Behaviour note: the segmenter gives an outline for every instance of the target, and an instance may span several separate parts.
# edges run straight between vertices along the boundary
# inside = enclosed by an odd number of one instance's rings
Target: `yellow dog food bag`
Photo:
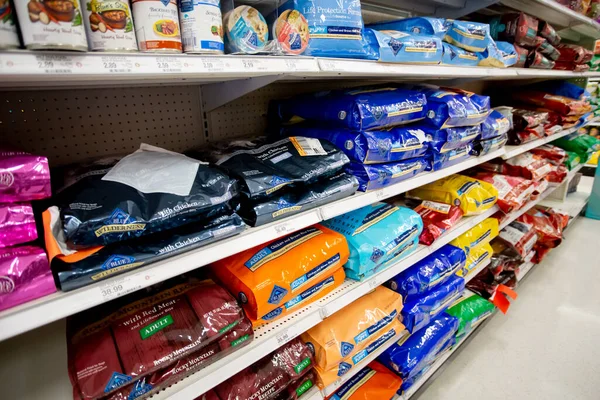
[[[457,238],[450,242],[450,244],[460,248],[469,256],[474,253],[482,246],[489,243],[493,239],[499,235],[499,227],[498,220],[494,218],[488,218],[477,225]]]
[[[301,335],[304,341],[311,344],[314,349],[316,365],[324,369],[329,369],[350,358],[351,354],[363,349],[379,334],[394,327],[400,333],[404,328],[401,322],[402,299],[401,295],[383,286],[379,286],[372,292],[360,298]]]
[[[323,293],[323,289],[333,286],[316,285],[331,277],[347,262],[349,255],[347,241],[343,235],[320,225],[314,225],[283,237],[223,259],[213,264],[211,269],[221,283],[237,298],[251,320],[271,320],[281,316],[290,306],[290,301],[297,303],[299,294],[306,300],[301,303],[307,304],[306,299],[315,299],[315,292]],[[310,293],[305,293],[310,289]]]
[[[481,266],[490,260],[494,252],[490,244],[486,242],[484,245],[478,246],[473,250],[472,249],[466,260],[465,267],[460,269],[456,274],[461,277],[468,277]]]
[[[455,174],[407,192],[408,197],[448,204],[457,205],[463,212],[465,216],[479,214],[489,209],[495,205],[498,195],[497,189],[492,185],[486,182],[462,175]]]

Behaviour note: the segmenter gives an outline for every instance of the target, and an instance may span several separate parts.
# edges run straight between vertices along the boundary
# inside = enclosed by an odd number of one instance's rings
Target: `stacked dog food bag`
[[[495,42],[490,35],[490,26],[485,23],[470,21],[449,20],[429,17],[414,17],[405,19],[378,23],[369,25],[365,32],[365,36],[368,41],[373,58],[386,62],[395,62],[419,64],[437,64],[467,66],[508,67],[514,65],[517,61],[517,55],[513,46],[506,42]]]
[[[197,160],[159,148],[143,144],[138,151],[123,157],[110,157],[64,168],[63,174],[55,174],[58,191],[53,198],[54,205],[44,212],[45,241],[53,269],[63,291],[72,290],[185,251],[240,233],[246,227],[242,220],[233,210],[232,202],[238,194],[238,183],[222,171]]]
[[[45,251],[36,245],[26,244],[37,239],[38,235],[34,213],[30,202],[51,197],[50,173],[47,158],[9,149],[0,149],[0,292],[0,311],[55,292],[56,288]]]

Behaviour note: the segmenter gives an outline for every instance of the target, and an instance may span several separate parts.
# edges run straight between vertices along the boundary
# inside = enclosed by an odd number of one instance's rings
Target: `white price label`
[[[101,59],[102,66],[105,72],[114,73],[130,73],[134,70],[135,62],[130,57],[122,56],[102,56]]]
[[[382,189],[375,191],[376,199],[378,200],[382,200],[386,198],[387,197],[385,192],[386,191]]]
[[[285,344],[298,336],[298,334],[297,329],[292,329],[294,328],[290,327],[277,334],[276,337],[277,342],[278,346],[281,346]]]
[[[129,293],[133,292],[142,288],[142,284],[138,283],[140,279],[145,279],[147,280],[151,278],[148,276],[145,277],[138,274],[131,277],[125,277],[101,284],[99,287],[100,294],[103,301],[108,301],[122,296]]]
[[[279,234],[284,234],[291,233],[294,229],[294,225],[292,221],[288,221],[275,225],[274,227],[276,234],[281,235]]]
[[[183,68],[183,64],[182,60],[178,58],[162,57],[156,57],[156,65],[161,72],[174,73],[178,72],[182,72]]]
[[[287,70],[292,71],[297,71],[298,67],[297,69],[298,62],[296,60],[286,59],[285,60],[285,65]]]
[[[375,278],[369,281],[369,287],[370,289],[374,289],[378,287],[380,284],[378,279],[376,278]]]
[[[75,68],[82,63],[76,63],[71,56],[55,55],[36,55],[37,69],[41,72],[48,74],[72,74],[74,68]]]
[[[223,60],[222,60],[218,58],[203,58],[202,57],[201,62],[202,69],[208,72],[220,72],[225,70],[223,69],[225,69]]]
[[[242,67],[244,70],[253,71],[264,71],[268,70],[269,66],[268,68],[267,60],[261,59],[255,58],[257,59],[248,59],[244,58],[240,61],[242,62]]]

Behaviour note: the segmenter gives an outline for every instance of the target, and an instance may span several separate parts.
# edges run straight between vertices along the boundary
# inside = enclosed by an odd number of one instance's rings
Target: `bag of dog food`
[[[429,111],[426,118],[437,127],[442,128],[472,126],[481,124],[489,114],[489,97],[486,98],[488,102],[487,107],[482,107],[478,102],[474,102],[469,95],[448,90],[440,89],[430,89],[426,91]]]
[[[459,322],[459,325],[456,334],[459,338],[470,332],[488,317],[492,314],[495,309],[494,305],[488,301],[477,295],[474,294],[461,300],[445,311],[446,313],[457,318]]]
[[[308,289],[315,287],[315,293],[326,285],[332,286],[334,282],[326,282],[322,280],[330,277],[344,265],[348,259],[348,245],[344,236],[321,225],[315,225],[215,262],[211,267],[212,271],[229,291],[237,296],[240,303],[251,320],[273,319],[293,305],[289,303],[294,301]],[[318,287],[313,286],[320,283],[324,284]],[[285,306],[285,310],[280,307]]]
[[[556,46],[561,42],[561,37],[557,33],[553,27],[547,22],[541,21],[538,32],[540,36],[544,37],[552,46]]]
[[[391,87],[367,87],[363,88],[325,92],[321,92],[309,95],[303,95],[289,99],[271,102],[270,116],[273,120],[285,123],[296,122],[304,120],[326,122],[351,129],[361,131],[406,124],[423,119],[427,114],[427,100],[424,94],[417,91]]]
[[[0,248],[11,246],[32,241],[38,238],[35,219],[31,205],[24,203],[20,204],[0,204]]]
[[[159,370],[219,339],[243,320],[243,312],[233,297],[222,288],[209,280],[199,282],[179,284],[159,292],[143,293],[139,292],[124,300],[78,314],[68,319],[67,340],[69,375],[76,396],[82,399],[92,399],[107,395],[123,386],[134,382],[144,376]],[[99,364],[105,368],[96,368]]]
[[[327,140],[343,151],[353,161],[366,164],[388,163],[407,159],[422,156],[426,153],[428,140],[424,130],[420,125],[413,125],[366,131],[354,131],[347,128],[325,127],[320,124],[297,124],[283,128],[283,134],[291,136],[300,136]]]
[[[496,43],[491,39],[484,52],[481,53],[480,60],[478,65],[483,67],[506,68],[505,64],[504,55],[499,49]]]
[[[504,134],[490,139],[484,140],[475,140],[472,145],[471,151],[471,155],[476,156],[480,156],[485,155],[502,147],[508,142],[508,134]]]
[[[566,178],[568,174],[568,170],[565,166],[561,165],[556,165],[552,164],[551,167],[551,171],[545,178],[545,180],[551,183],[557,183],[559,184],[563,182]]]
[[[564,161],[565,165],[569,170],[573,170],[576,167],[581,164],[581,159],[580,155],[574,152],[568,151],[566,151],[567,155],[567,159]]]
[[[239,211],[238,212],[245,222],[252,226],[259,226],[291,216],[352,195],[357,191],[359,184],[357,178],[352,175],[342,172],[333,176],[326,178],[320,180],[303,188],[291,191],[280,196],[254,201],[249,200],[241,202]]]
[[[452,24],[452,20],[447,20],[442,18],[424,17],[414,17],[397,20],[376,23],[367,25],[369,28],[381,31],[391,30],[396,31],[406,32],[419,35],[432,35],[437,37],[443,39]]]
[[[557,146],[549,144],[546,144],[530,150],[531,153],[541,157],[555,164],[560,165],[566,160],[567,154],[565,150]]]
[[[56,288],[52,274],[48,264],[46,254],[41,248],[32,246],[21,246],[12,248],[0,248],[0,275],[2,278],[2,291],[0,294],[0,311],[13,307],[18,305],[50,294],[56,292]]]
[[[463,147],[470,143],[481,135],[481,126],[477,125],[475,126],[461,127],[440,129],[425,123],[419,125],[422,130],[425,134],[431,148],[439,153],[444,153],[448,151]]]
[[[406,196],[414,198],[459,206],[463,211],[465,216],[479,214],[492,207],[496,203],[498,192],[491,184],[469,177],[462,175],[455,174],[450,176],[420,187],[407,192]]]
[[[229,211],[229,202],[237,193],[237,183],[219,170],[180,154],[143,144],[139,150],[125,157],[108,170],[98,171],[94,166],[89,170],[95,173],[82,173],[74,183],[62,190],[56,197],[67,245],[76,249],[119,242],[178,227],[192,222],[199,223],[205,222]]]
[[[499,235],[499,226],[498,221],[494,218],[488,218],[483,221],[462,235],[450,242],[451,245],[458,247],[464,251],[468,255],[474,250],[483,245],[490,242],[493,239]]]
[[[529,54],[527,61],[526,68],[543,69],[553,69],[557,63],[555,61],[551,60],[546,57],[540,52],[536,50],[532,50]]]
[[[489,262],[493,254],[493,249],[489,243],[485,243],[484,245],[478,246],[472,250],[466,258],[465,267],[457,272],[457,276],[468,277],[481,267],[484,263]]]
[[[471,156],[472,148],[472,144],[468,144],[464,146],[442,153],[440,153],[434,150],[431,151],[431,157],[432,161],[431,163],[433,171],[438,171],[445,168],[455,165],[467,159]]]
[[[464,251],[454,246],[446,245],[413,265],[384,284],[396,292],[400,293],[405,301],[410,301],[421,296],[447,281],[450,277],[465,266],[466,256]]]
[[[432,35],[417,34],[404,32],[393,30],[384,30],[380,31],[366,28],[365,31],[365,38],[369,45],[370,51],[378,61],[385,62],[421,64],[431,64],[438,65],[442,60],[443,52],[443,48],[441,39]]]
[[[326,398],[326,400],[371,400],[392,399],[399,390],[403,380],[387,368],[376,361],[372,361],[364,368],[346,382],[332,395]]]
[[[517,252],[521,258],[525,258],[533,248],[538,239],[533,224],[527,223],[518,220],[512,222],[501,231],[500,232],[498,238]]]
[[[549,43],[546,39],[537,36],[537,43],[536,50],[543,55],[553,61],[557,61],[560,56],[560,54],[556,48]]]
[[[557,49],[560,54],[558,61],[571,62],[577,64],[583,64],[587,63],[591,61],[593,57],[593,52],[583,47],[578,45],[568,44],[558,44]]]
[[[47,157],[37,156],[24,152],[0,148],[0,203],[22,202],[26,201],[43,199],[51,196],[50,172]]]
[[[538,237],[536,244],[542,245],[549,248],[556,248],[562,243],[562,234],[563,228],[559,220],[538,209],[531,209],[526,213],[519,217],[518,221],[522,222],[529,225],[532,225]]]
[[[311,389],[317,385],[317,375],[315,370],[313,368],[309,371],[300,378],[290,383],[287,387],[276,399],[279,400],[297,400],[303,395]]]
[[[404,307],[402,311],[402,320],[408,331],[414,333],[427,325],[430,321],[449,307],[455,300],[461,296],[465,286],[464,279],[453,274],[443,283],[417,297],[411,297],[405,301]]]
[[[525,68],[527,62],[527,58],[529,54],[528,50],[522,47],[515,44],[514,45],[515,50],[517,57],[517,61],[514,67]]]
[[[533,47],[536,43],[536,38],[539,26],[539,21],[535,18],[522,12],[520,13],[514,13],[506,14],[501,17],[501,24],[503,24],[505,28],[503,31],[499,32],[499,39],[527,47]]]
[[[481,57],[476,53],[471,52],[445,42],[442,43],[443,46],[442,65],[476,66],[479,65]]]
[[[306,344],[297,338],[251,365],[217,386],[213,389],[221,400],[255,399],[257,393],[262,394],[264,399],[273,399],[291,384],[310,372],[314,364],[312,353]]]
[[[563,116],[570,116],[583,114],[591,110],[591,106],[584,100],[577,100],[555,95],[551,95],[542,91],[530,90],[525,91],[520,91],[512,94],[513,99],[520,102],[530,104],[534,106],[547,109],[558,113]]]
[[[221,142],[210,145],[201,155],[217,165],[225,169],[242,183],[242,192],[251,199],[265,198],[284,188],[302,188],[306,185],[334,175],[341,171],[349,161],[347,156],[327,141],[318,139],[301,137],[289,137],[267,144],[265,138],[260,137],[248,140]]]
[[[489,172],[479,172],[473,176],[475,178],[492,184],[498,191],[498,197],[497,204],[504,213],[509,213],[522,207],[529,199],[535,189],[534,182],[523,178]]]
[[[500,41],[496,41],[495,44],[503,59],[504,67],[508,67],[516,65],[519,61],[520,55],[516,48],[516,46],[508,42]]]
[[[422,217],[424,229],[420,236],[419,241],[421,244],[430,245],[447,231],[456,225],[457,222],[461,219],[464,214],[460,207],[448,204],[439,203],[428,201],[424,201],[413,210]]]
[[[367,192],[389,186],[413,177],[423,172],[431,169],[430,164],[430,160],[426,157],[415,157],[415,158],[384,164],[375,164],[369,165],[353,162],[346,168],[346,172],[354,176],[358,179],[360,191]]]
[[[455,335],[458,328],[459,322],[457,318],[443,313],[434,319],[424,328],[414,333],[404,341],[396,343],[385,350],[376,360],[391,370],[392,370],[404,380],[406,380],[414,376],[433,361],[439,352]]]
[[[547,161],[541,157],[528,152],[526,152],[506,160],[505,165],[508,175],[519,176],[529,180],[538,181],[546,177],[552,171],[552,165]]]
[[[386,267],[397,260],[406,256],[416,249],[418,245],[418,240],[423,228],[422,220],[418,214],[410,209],[379,202],[330,219],[323,222],[325,226],[344,235],[348,243],[350,254],[347,262],[344,266],[347,272],[348,277],[358,280],[371,275],[378,270]]]
[[[510,129],[510,122],[507,117],[495,110],[492,110],[488,117],[485,119],[481,125],[481,134],[480,139],[483,140],[490,139],[507,133]]]
[[[401,322],[402,298],[399,294],[383,286],[379,286],[372,292],[360,298],[307,331],[301,335],[302,340],[308,344],[314,351],[316,365],[324,370],[330,369],[347,360],[351,354],[359,352],[376,339],[382,333],[394,328],[398,333],[405,329]]]
[[[470,21],[465,21],[453,20],[452,25],[448,30],[444,39],[447,42],[471,52],[481,52],[485,51],[488,44],[491,40],[490,32],[490,28],[488,24],[481,23]]]

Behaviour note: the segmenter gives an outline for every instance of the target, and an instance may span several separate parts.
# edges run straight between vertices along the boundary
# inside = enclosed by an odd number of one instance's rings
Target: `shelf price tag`
[[[380,189],[375,192],[376,198],[378,200],[383,200],[383,199],[387,198],[386,191],[384,189]]]
[[[178,58],[170,57],[156,57],[156,65],[161,72],[172,73],[182,72],[184,66],[182,60]]]
[[[99,289],[100,295],[103,301],[108,301],[122,296],[140,289],[142,288],[140,281],[140,279],[144,279],[143,275],[138,274],[128,277],[124,277],[114,280],[109,281],[105,283],[99,285]],[[149,276],[145,278],[149,280]]]
[[[269,67],[268,66],[267,60],[259,58],[242,58],[241,61],[241,65],[243,70],[246,71],[267,71]]]
[[[200,61],[201,67],[204,71],[211,72],[220,72],[224,71],[224,63],[222,59],[218,58],[212,58],[206,57],[208,58],[201,58]]]
[[[369,281],[369,289],[374,289],[378,287],[380,285],[379,280],[380,279],[374,278]]]
[[[79,62],[75,62],[73,57],[69,56],[59,55],[36,55],[37,71],[47,74],[72,74],[74,69],[83,65]]]
[[[294,229],[294,225],[292,221],[287,221],[278,224],[274,226],[275,232],[278,235],[286,234],[292,232]]]
[[[130,73],[134,71],[135,62],[131,58],[124,56],[102,56],[101,59],[102,67],[105,72],[114,73]]]
[[[277,345],[281,346],[287,343],[298,336],[299,332],[295,329],[293,327],[289,327],[276,335]]]

